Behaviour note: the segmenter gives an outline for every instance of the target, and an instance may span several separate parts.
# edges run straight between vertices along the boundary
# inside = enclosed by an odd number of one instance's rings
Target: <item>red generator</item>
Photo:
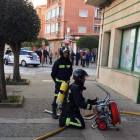
[[[105,91],[107,95],[106,96],[103,100],[99,101],[97,101],[97,111],[94,111],[96,117],[95,122],[94,124],[93,122],[92,128],[97,128],[97,126],[100,130],[104,130],[108,128],[110,129],[114,129],[119,130],[119,128],[115,126],[116,124],[121,123],[120,112],[118,105],[115,101],[111,100],[110,97],[111,97],[109,92],[107,91],[102,87],[98,84],[97,83],[93,83],[96,85],[104,91]]]

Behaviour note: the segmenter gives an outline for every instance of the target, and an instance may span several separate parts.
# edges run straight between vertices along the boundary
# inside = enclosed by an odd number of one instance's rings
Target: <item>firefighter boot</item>
[[[52,106],[52,118],[54,119],[58,119],[58,116],[56,112],[56,107],[54,106]]]

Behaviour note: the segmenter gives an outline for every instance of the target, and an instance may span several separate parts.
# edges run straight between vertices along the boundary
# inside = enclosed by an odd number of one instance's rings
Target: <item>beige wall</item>
[[[105,12],[103,16],[102,14],[102,19],[104,15],[105,20],[102,20],[103,26],[103,31],[101,28],[101,34],[99,35],[103,37],[101,39],[100,37],[99,53],[100,59],[98,58],[100,61],[97,71],[97,80],[101,83],[107,86],[108,86],[124,95],[133,100],[136,101],[137,97],[139,78],[135,75],[130,73],[130,74],[124,73],[126,72],[119,71],[119,65],[120,53],[122,34],[122,30],[131,27],[135,27],[136,25],[140,25],[140,11],[139,9],[140,5],[140,1],[138,0],[116,0],[108,7],[104,8],[102,12],[106,11]],[[108,57],[109,37],[109,33],[111,33],[110,44],[109,56],[109,60],[108,62]],[[100,52],[101,49],[101,54]]]
[[[136,102],[137,97],[138,85],[139,78],[138,76],[134,76],[133,74],[133,76],[130,74],[123,73],[116,70],[112,70],[107,68],[101,67],[100,68],[99,73],[99,77],[98,82],[99,82],[111,88],[116,91],[129,98]]]

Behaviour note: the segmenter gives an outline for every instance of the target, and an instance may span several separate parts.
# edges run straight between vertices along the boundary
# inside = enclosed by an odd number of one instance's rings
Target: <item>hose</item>
[[[40,137],[36,139],[33,140],[42,140],[47,138],[60,132],[66,129],[67,128],[69,127],[65,126],[61,128],[60,128],[57,130],[45,135]],[[140,113],[131,112],[125,111],[120,111],[121,114],[128,114],[133,115],[140,116]],[[84,117],[87,117],[95,115],[93,114],[95,113],[91,113],[86,115],[82,116]]]
[[[36,139],[33,140],[42,140],[47,138],[60,132],[66,129],[68,127],[66,126],[63,127],[58,129],[57,130],[45,135],[40,137]],[[85,115],[82,117],[88,117],[94,115],[94,113],[90,113],[90,114]],[[45,112],[44,111],[44,113],[45,113]]]

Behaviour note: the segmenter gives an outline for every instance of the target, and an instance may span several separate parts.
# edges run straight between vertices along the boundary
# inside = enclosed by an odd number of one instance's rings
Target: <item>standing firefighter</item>
[[[52,112],[53,110],[52,118],[57,119],[58,119],[58,117],[56,113],[57,106],[56,102],[57,98],[60,88],[61,84],[64,83],[64,82],[69,84],[71,75],[72,75],[73,70],[72,68],[72,64],[69,58],[69,49],[67,47],[63,46],[62,48],[61,46],[60,53],[60,58],[56,61],[55,62],[53,66],[51,75],[53,80],[54,80],[55,84],[55,95],[54,100],[52,104]]]
[[[80,128],[84,129],[85,127],[85,123],[80,113],[80,108],[86,109],[89,110],[93,109],[96,110],[97,106],[95,105],[97,100],[98,99],[93,100],[87,99],[84,98],[82,94],[83,90],[87,89],[84,87],[85,77],[89,75],[84,71],[85,70],[79,69],[77,71],[76,69],[73,75],[73,79],[75,80],[73,84],[71,85],[70,86],[68,91],[66,95],[65,96],[63,104],[62,111],[59,121],[59,125],[60,127],[67,126],[72,126],[76,128]]]

